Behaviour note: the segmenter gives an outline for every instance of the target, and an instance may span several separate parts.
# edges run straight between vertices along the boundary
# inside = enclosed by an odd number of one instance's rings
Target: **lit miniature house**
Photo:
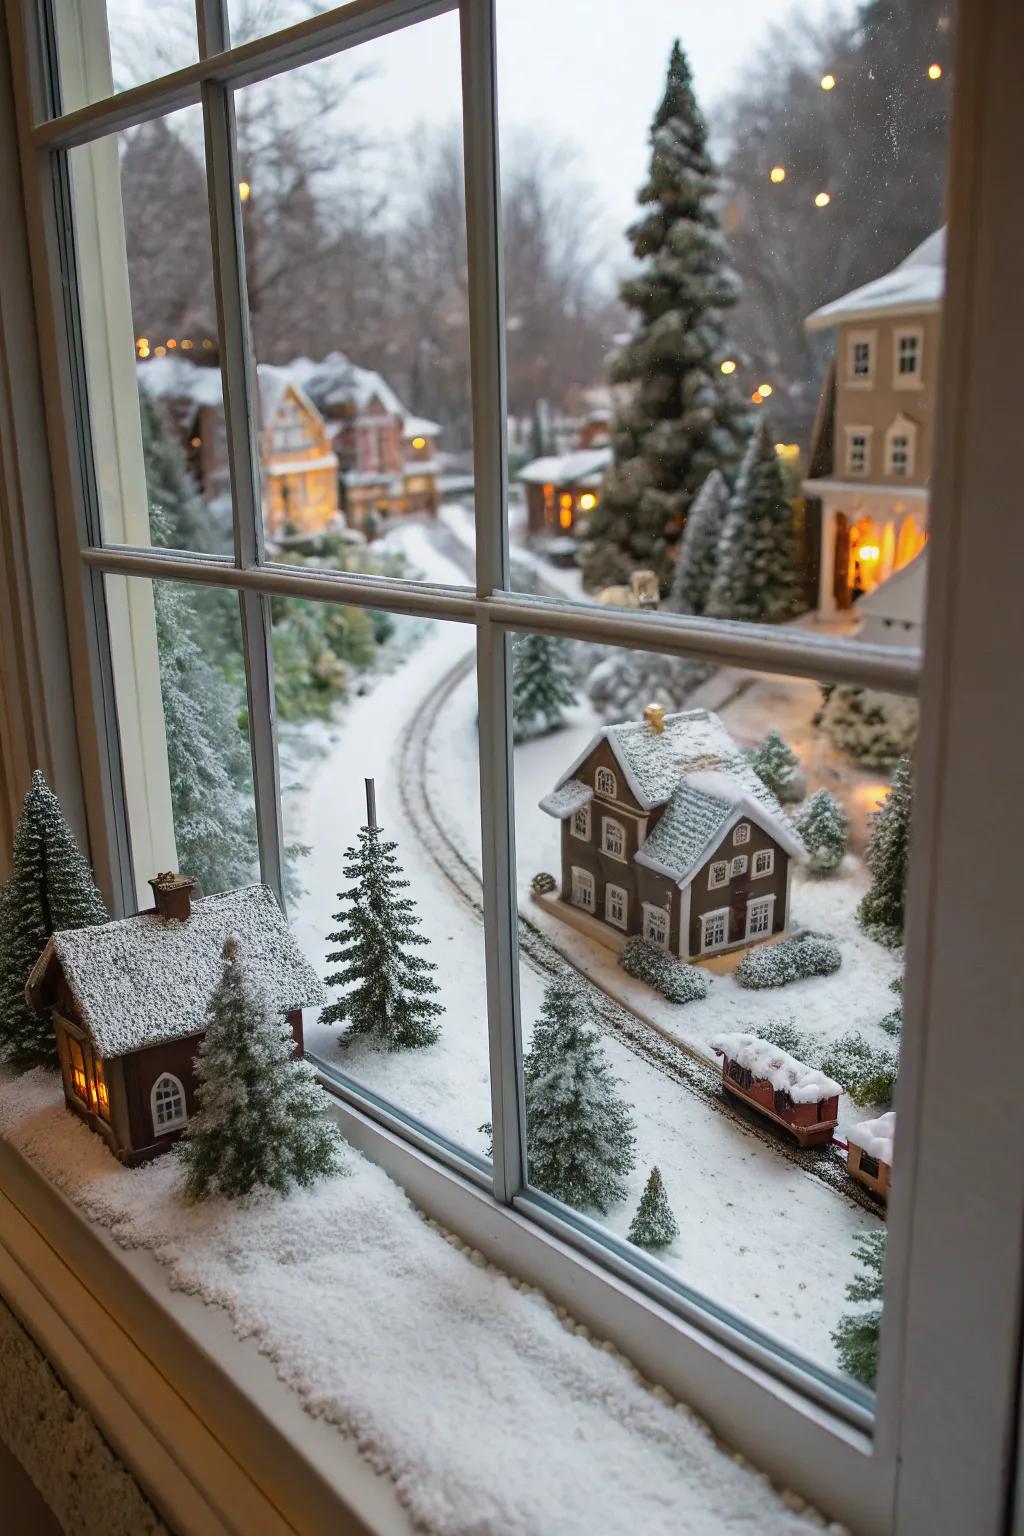
[[[890,1111],[874,1119],[863,1122],[851,1128],[848,1134],[847,1166],[851,1176],[882,1199],[887,1199],[891,1180],[895,1131],[895,1111]]]
[[[660,706],[650,705],[641,720],[604,727],[566,771],[539,807],[562,823],[561,891],[550,910],[614,948],[636,933],[684,960],[705,958],[776,936],[788,926],[790,861],[804,850],[773,793],[762,783],[717,716],[703,709],[666,716]]]
[[[66,1104],[101,1136],[121,1161],[132,1166],[169,1149],[193,1114],[195,1097],[194,1059],[203,1034],[207,1004],[221,973],[224,939],[235,936],[245,953],[249,972],[290,1027],[300,1054],[302,1049],[302,1008],[327,1001],[321,982],[298,949],[272,891],[259,885],[192,901],[194,881],[168,873],[152,879],[155,909],[96,927],[54,933],[28,979],[27,994],[38,1011],[50,1010],[56,1033]]]
[[[723,1086],[727,1094],[747,1104],[785,1129],[803,1147],[831,1143],[837,1122],[840,1085],[819,1071],[806,1066],[780,1048],[750,1034],[727,1033],[714,1037],[709,1044],[723,1060]]]

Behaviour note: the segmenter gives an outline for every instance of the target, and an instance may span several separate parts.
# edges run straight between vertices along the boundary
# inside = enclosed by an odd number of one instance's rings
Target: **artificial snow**
[[[874,1119],[867,1120],[850,1127],[847,1141],[858,1146],[870,1156],[892,1167],[896,1117],[895,1111],[889,1111]]]
[[[577,779],[570,779],[540,800],[539,808],[554,818],[564,820],[577,810],[589,804],[594,794],[592,787]]]
[[[862,319],[892,310],[910,314],[917,310],[938,309],[943,299],[945,252],[945,227],[933,233],[891,271],[815,310],[805,321],[807,331],[827,329],[849,319]]]
[[[841,1086],[818,1069],[810,1068],[776,1046],[753,1035],[734,1032],[715,1035],[709,1043],[716,1053],[750,1071],[755,1080],[769,1082],[775,1091],[788,1093],[794,1104],[815,1102],[832,1097],[840,1097],[843,1091]]]
[[[638,1529],[667,1536],[716,1536],[755,1531],[761,1536],[809,1536],[821,1523],[783,1503],[762,1475],[721,1449],[700,1419],[646,1386],[618,1353],[590,1342],[534,1288],[519,1285],[425,1221],[381,1170],[355,1155],[351,1177],[327,1179],[313,1189],[234,1204],[217,1199],[190,1208],[181,1199],[181,1173],[173,1156],[132,1171],[115,1163],[99,1139],[63,1108],[57,1077],[38,1071],[19,1078],[0,1073],[0,1133],[125,1249],[148,1249],[167,1270],[169,1285],[226,1310],[239,1337],[252,1340],[310,1412],[353,1439],[373,1469],[390,1477],[418,1529],[440,1536],[558,1532],[563,1536],[631,1536]]]

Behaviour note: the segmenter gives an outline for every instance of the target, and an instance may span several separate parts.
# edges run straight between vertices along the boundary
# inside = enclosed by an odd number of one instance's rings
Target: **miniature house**
[[[611,448],[603,446],[586,446],[561,455],[547,456],[533,460],[520,471],[517,478],[525,487],[530,535],[579,536],[586,527],[587,516],[598,504],[603,474],[613,458]]]
[[[863,1122],[851,1128],[848,1134],[847,1168],[851,1176],[883,1200],[887,1198],[890,1187],[895,1133],[895,1111],[890,1111],[874,1119]]]
[[[683,959],[700,959],[767,939],[784,931],[789,920],[790,861],[803,851],[774,794],[759,779],[715,713],[698,710],[666,716],[660,706],[651,705],[641,720],[604,727],[539,805],[562,824],[561,891],[551,907],[576,926],[613,947],[638,934]]]
[[[755,1036],[741,1033],[727,1033],[714,1037],[709,1044],[723,1060],[723,1086],[726,1094],[749,1105],[762,1115],[778,1124],[794,1137],[802,1148],[831,1143],[837,1122],[840,1085],[817,1070],[809,1068],[781,1049]]]
[[[120,921],[52,935],[30,976],[26,994],[39,1011],[49,1010],[55,1027],[66,1104],[98,1133],[121,1161],[131,1166],[170,1149],[195,1109],[194,1058],[203,1035],[206,1007],[221,974],[223,941],[231,935],[241,944],[251,976],[264,990],[272,1007],[288,1020],[299,1054],[303,1047],[301,1009],[327,1000],[321,983],[300,952],[271,890],[255,886],[192,901],[193,881],[179,875],[161,875],[152,881],[156,907]]]

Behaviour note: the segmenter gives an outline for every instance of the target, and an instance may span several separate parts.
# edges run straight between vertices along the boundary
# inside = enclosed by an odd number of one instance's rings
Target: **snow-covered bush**
[[[853,1101],[860,1106],[884,1105],[890,1103],[898,1071],[898,1056],[888,1049],[875,1047],[859,1032],[851,1031],[831,1043],[822,1060],[820,1069],[840,1083]]]
[[[650,985],[669,1001],[682,1004],[707,997],[708,983],[706,975],[696,967],[674,959],[664,949],[637,935],[627,940],[619,954],[619,963],[628,974]]]
[[[838,868],[847,849],[849,833],[849,818],[837,801],[827,790],[821,789],[808,799],[798,814],[796,827],[808,853],[810,870],[818,874],[830,874]]]
[[[620,648],[611,648],[588,672],[585,685],[588,699],[604,720],[615,723],[637,716],[649,703],[660,703],[669,714],[685,707],[691,694],[706,681],[714,669],[708,665],[694,660]]]
[[[816,1066],[819,1049],[804,1032],[798,1029],[793,1018],[777,1019],[757,1023],[756,1031],[751,1025],[751,1032],[755,1033],[763,1040],[774,1045],[808,1066]]]
[[[890,990],[897,994],[899,1000],[896,1006],[879,1021],[879,1027],[890,1036],[897,1039],[901,1037],[903,1018],[903,1005],[902,1001],[903,981],[902,977],[898,977],[889,983]]]
[[[826,697],[813,719],[836,745],[849,753],[866,767],[889,771],[899,759],[912,751],[916,740],[918,721],[918,706],[914,700],[851,685],[839,685],[826,690]]]
[[[734,972],[735,981],[741,986],[750,989],[763,989],[781,986],[801,979],[832,974],[841,966],[841,955],[838,945],[831,936],[805,931],[774,944],[766,945],[748,953]]]
[[[557,882],[549,872],[543,871],[536,874],[531,881],[531,890],[534,895],[548,894],[557,888]]]
[[[777,729],[772,726],[760,745],[749,754],[750,764],[760,779],[782,802],[795,803],[801,800],[805,792],[805,779],[799,760]]]

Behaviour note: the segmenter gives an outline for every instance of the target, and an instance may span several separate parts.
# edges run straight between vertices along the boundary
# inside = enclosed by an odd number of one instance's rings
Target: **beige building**
[[[926,543],[944,271],[944,230],[931,236],[891,272],[815,311],[805,323],[809,331],[836,331],[835,361],[825,382],[811,454],[811,477],[803,483],[806,495],[821,504],[820,614],[826,618],[845,608],[913,560]]]

